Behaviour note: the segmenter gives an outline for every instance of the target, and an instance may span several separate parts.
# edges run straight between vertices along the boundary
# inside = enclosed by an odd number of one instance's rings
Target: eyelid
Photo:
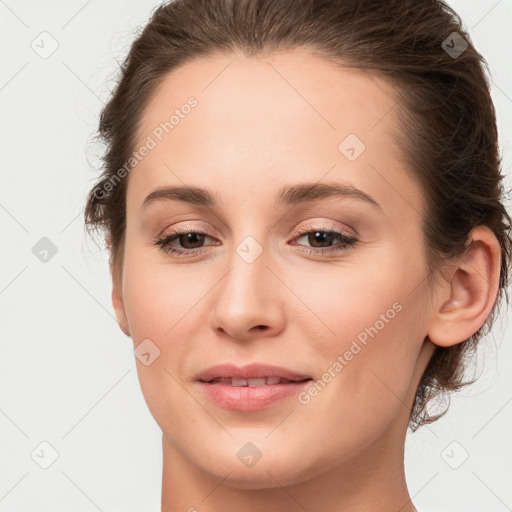
[[[189,221],[184,221],[175,223],[171,225],[168,225],[159,232],[156,236],[161,237],[166,236],[166,232],[176,232],[174,231],[181,232],[204,232],[210,236],[213,236],[210,229],[195,225],[189,224],[187,223],[194,222],[202,222],[200,221],[193,221],[187,220]],[[176,223],[180,225],[177,227],[173,227]]]
[[[309,233],[311,231],[320,231],[329,230],[338,231],[351,238],[359,238],[358,234],[352,229],[348,229],[345,227],[341,227],[332,223],[326,225],[321,223],[323,221],[309,221],[305,225],[298,229],[296,233],[299,234]]]

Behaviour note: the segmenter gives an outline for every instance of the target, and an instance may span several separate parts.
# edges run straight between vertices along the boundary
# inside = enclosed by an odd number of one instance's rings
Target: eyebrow
[[[291,185],[287,185],[281,188],[276,196],[276,200],[277,204],[295,205],[309,202],[325,198],[336,197],[346,197],[355,198],[365,202],[382,211],[381,206],[369,195],[350,184],[334,183],[314,183],[303,183]],[[169,186],[155,189],[143,201],[143,208],[157,201],[168,200],[180,201],[209,208],[216,208],[218,203],[215,197],[206,189],[194,186]]]

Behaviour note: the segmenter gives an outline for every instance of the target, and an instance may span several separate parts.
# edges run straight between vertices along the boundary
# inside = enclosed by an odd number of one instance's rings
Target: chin
[[[223,444],[224,450],[209,451],[207,461],[204,457],[195,463],[217,480],[222,480],[224,486],[240,489],[259,489],[279,487],[285,485],[298,484],[309,479],[314,471],[313,464],[308,464],[303,452],[293,447],[282,446],[278,452],[268,441],[266,448],[262,449],[261,458],[257,459],[255,450],[252,461],[248,458],[244,464],[245,453],[249,454],[255,449],[247,445],[246,450],[239,454],[240,448],[247,444],[235,442],[236,448]],[[317,461],[318,473],[324,465],[321,461]]]
[[[296,468],[290,467],[287,463],[286,467],[277,467],[272,463],[265,464],[261,461],[254,467],[249,469],[240,467],[236,464],[224,465],[221,470],[220,475],[216,470],[213,474],[218,478],[223,479],[223,486],[239,489],[267,489],[298,484],[307,480],[309,476],[309,472],[298,472]],[[229,477],[225,477],[229,472]]]

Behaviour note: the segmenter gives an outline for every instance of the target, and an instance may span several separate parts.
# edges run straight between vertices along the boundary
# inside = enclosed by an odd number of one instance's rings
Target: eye
[[[201,251],[201,244],[204,243],[205,238],[210,238],[209,233],[184,229],[182,230],[176,230],[157,240],[155,244],[161,248],[165,252],[179,255],[188,254],[194,254]],[[177,241],[182,245],[183,249],[176,247],[172,242]]]
[[[312,254],[319,254],[345,251],[354,245],[358,240],[353,236],[331,228],[317,227],[312,229],[312,226],[306,226],[299,231],[299,236],[295,237],[294,240],[299,240],[304,237],[311,247],[306,247],[302,250]],[[338,241],[338,245],[332,245],[334,241]]]

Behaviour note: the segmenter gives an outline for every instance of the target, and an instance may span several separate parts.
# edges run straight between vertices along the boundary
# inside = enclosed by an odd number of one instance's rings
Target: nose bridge
[[[234,236],[227,262],[228,270],[224,277],[219,284],[212,310],[214,327],[219,327],[235,338],[242,339],[250,335],[249,331],[257,326],[264,326],[273,332],[282,318],[279,306],[276,278],[267,266],[272,258],[267,241],[268,237],[253,231],[254,235],[249,234],[250,230],[238,230],[238,242],[236,242],[237,230],[234,231]]]
[[[248,307],[250,302],[251,308],[257,308],[259,303],[270,297],[265,297],[265,290],[268,285],[267,281],[271,275],[267,267],[270,255],[268,247],[268,243],[259,236],[260,242],[252,235],[245,235],[239,243],[233,243],[231,253],[228,258],[230,271],[226,277],[225,282],[223,287],[230,297],[227,299],[232,301],[231,306],[234,308],[239,307],[240,309]]]
[[[236,288],[239,284],[252,289],[260,282],[266,279],[265,274],[270,272],[265,266],[270,263],[269,230],[265,223],[259,223],[255,220],[259,214],[256,210],[259,204],[250,204],[251,199],[247,197],[244,203],[238,203],[238,207],[232,227],[232,240],[228,245],[230,252],[228,257],[230,270],[228,278]]]

